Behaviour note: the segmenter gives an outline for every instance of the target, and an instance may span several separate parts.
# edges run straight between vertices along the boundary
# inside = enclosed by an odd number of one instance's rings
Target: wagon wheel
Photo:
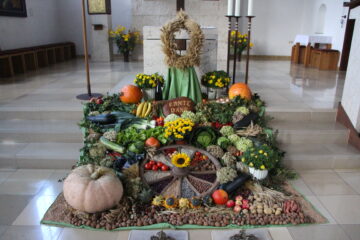
[[[167,196],[171,196],[189,198],[196,196],[201,197],[205,196],[213,192],[217,188],[219,184],[216,178],[216,171],[222,167],[218,160],[209,153],[201,149],[186,145],[172,145],[158,149],[153,159],[147,156],[140,166],[140,174],[142,181],[146,184],[157,194]],[[192,159],[196,152],[199,152],[207,157],[207,160],[197,161],[193,161],[189,167],[181,169],[173,166],[168,151],[186,152]],[[148,160],[154,160],[165,164],[171,169],[165,172],[159,171],[146,170],[144,166]]]

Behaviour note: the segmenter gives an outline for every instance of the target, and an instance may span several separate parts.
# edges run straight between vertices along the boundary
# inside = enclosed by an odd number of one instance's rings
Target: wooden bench
[[[20,74],[29,71],[37,70],[39,68],[46,67],[50,65],[76,58],[76,51],[75,44],[71,42],[61,43],[51,44],[19,49],[8,50],[0,52],[0,77],[12,77],[16,74]]]

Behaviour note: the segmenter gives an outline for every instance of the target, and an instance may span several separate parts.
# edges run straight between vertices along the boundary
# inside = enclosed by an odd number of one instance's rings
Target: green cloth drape
[[[191,99],[196,103],[200,103],[202,100],[202,95],[200,85],[194,67],[189,67],[183,70],[172,67],[168,69],[168,74],[165,83],[163,93],[163,99],[168,100],[179,97],[187,97]]]

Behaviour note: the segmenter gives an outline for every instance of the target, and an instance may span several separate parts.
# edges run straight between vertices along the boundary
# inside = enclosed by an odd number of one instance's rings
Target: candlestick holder
[[[235,83],[236,75],[236,60],[237,56],[238,40],[238,34],[239,26],[238,22],[241,17],[242,16],[235,16],[235,37],[234,41],[235,39],[234,46],[234,54],[233,58],[234,56],[233,71],[233,84]],[[231,35],[230,38],[231,40]]]
[[[255,16],[247,16],[248,20],[248,31],[247,48],[247,55],[246,64],[245,79],[245,83],[248,84],[249,70],[249,64],[250,50],[251,34],[251,28],[252,22],[252,18],[255,18]]]
[[[230,64],[230,44],[231,44],[230,40],[231,36],[232,22],[232,18],[233,16],[226,15],[226,16],[228,19],[228,41],[227,58],[227,71],[226,71],[229,76]]]

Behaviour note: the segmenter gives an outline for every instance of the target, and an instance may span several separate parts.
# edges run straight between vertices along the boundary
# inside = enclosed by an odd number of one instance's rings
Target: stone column
[[[112,49],[113,47],[111,42],[109,39],[109,31],[112,27],[112,20],[111,15],[90,15],[91,31],[90,29],[91,49],[92,49],[91,54],[91,60],[95,62],[108,62],[112,61]],[[101,28],[100,25],[102,25],[102,29],[95,29],[95,25],[97,25]]]

